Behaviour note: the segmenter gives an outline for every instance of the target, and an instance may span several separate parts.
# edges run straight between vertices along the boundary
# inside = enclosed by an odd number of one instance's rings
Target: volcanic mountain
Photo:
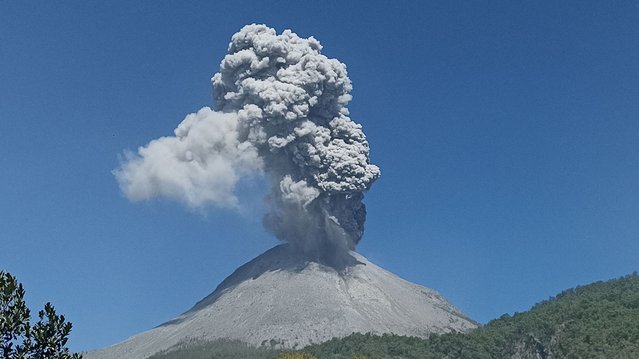
[[[113,346],[86,354],[87,359],[142,359],[180,343],[190,340],[206,341],[224,338],[241,340],[252,345],[279,348],[299,348],[356,332],[387,333],[424,337],[430,334],[454,331],[464,332],[477,326],[435,291],[404,280],[372,263],[356,252],[350,252],[348,261],[341,266],[328,265],[294,250],[289,244],[283,244],[269,250],[239,268],[227,278],[210,294],[182,315],[151,330],[141,333]]]

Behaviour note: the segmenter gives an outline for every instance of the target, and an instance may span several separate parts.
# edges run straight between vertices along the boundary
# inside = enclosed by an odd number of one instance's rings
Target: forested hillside
[[[511,316],[505,315],[467,334],[449,334],[433,336],[427,340],[387,335],[379,336],[357,334],[304,349],[320,358],[352,358],[355,354],[378,358],[639,358],[639,277],[636,273],[620,279],[595,283],[562,292],[556,297],[535,305],[531,310]]]

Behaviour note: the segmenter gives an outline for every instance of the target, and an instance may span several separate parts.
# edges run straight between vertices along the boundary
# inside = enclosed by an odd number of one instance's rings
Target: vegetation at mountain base
[[[357,355],[365,355],[371,358],[524,358],[639,358],[639,275],[635,274],[606,282],[599,282],[565,291],[555,297],[534,306],[531,310],[511,316],[505,315],[467,334],[455,333],[431,336],[428,340],[390,335],[377,336],[366,334],[357,334],[304,348],[308,352],[320,358],[352,358]]]
[[[236,340],[220,339],[215,341],[205,342],[201,342],[195,341],[182,343],[166,351],[153,355],[148,359],[318,359],[317,357],[304,351],[276,350],[264,348],[257,348],[250,346],[243,342]],[[365,356],[357,359],[367,359]]]
[[[30,311],[24,300],[25,291],[21,283],[17,281],[15,277],[5,271],[0,271],[0,358],[7,359],[78,359],[83,357],[78,354],[71,354],[66,346],[72,323],[65,321],[64,315],[57,315],[52,304],[47,302],[43,310],[39,311],[38,320],[33,326],[30,322],[31,318]]]
[[[263,348],[257,348],[250,346],[243,342],[236,340],[220,339],[215,341],[205,342],[194,341],[181,343],[174,347],[149,357],[149,359],[277,359],[282,352]]]
[[[628,276],[605,282],[599,282],[567,290],[554,297],[540,303],[527,312],[506,315],[466,334],[456,333],[433,335],[427,339],[390,335],[353,334],[347,337],[309,346],[297,352],[260,349],[235,341],[219,341],[194,345],[182,345],[152,357],[154,359],[215,359],[219,358],[312,359],[409,359],[413,358],[486,359],[508,358],[513,359],[536,359],[639,358],[639,276],[636,272]]]
[[[283,352],[285,353],[281,353],[278,357],[278,359],[317,359],[316,357],[308,353],[304,352]]]

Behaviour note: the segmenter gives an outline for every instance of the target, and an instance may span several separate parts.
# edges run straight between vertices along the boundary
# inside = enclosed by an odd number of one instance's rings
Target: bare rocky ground
[[[456,331],[464,332],[476,327],[475,323],[464,315],[435,291],[406,281],[374,264],[355,252],[351,252],[347,264],[337,268],[313,261],[294,251],[287,245],[280,245],[266,252],[239,268],[219,285],[214,292],[199,302],[191,309],[173,320],[107,348],[85,354],[86,359],[143,359],[182,342],[190,340],[206,341],[224,338],[240,340],[256,346],[279,348],[300,348],[312,343],[319,343],[333,338],[346,336],[354,332],[391,333],[402,335],[425,337],[432,333]]]

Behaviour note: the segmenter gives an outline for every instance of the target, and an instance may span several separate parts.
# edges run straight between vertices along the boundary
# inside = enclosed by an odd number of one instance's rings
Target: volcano
[[[153,329],[134,336],[118,344],[84,355],[89,359],[143,359],[187,340],[205,341],[225,338],[239,340],[254,346],[299,349],[309,344],[323,342],[335,337],[342,337],[355,333],[391,333],[410,336],[427,337],[430,333],[463,332],[475,328],[476,324],[435,291],[404,280],[372,263],[360,254],[350,251],[348,260],[340,266],[330,265],[295,250],[287,243],[269,250],[239,268],[227,278],[210,294],[182,315]]]

